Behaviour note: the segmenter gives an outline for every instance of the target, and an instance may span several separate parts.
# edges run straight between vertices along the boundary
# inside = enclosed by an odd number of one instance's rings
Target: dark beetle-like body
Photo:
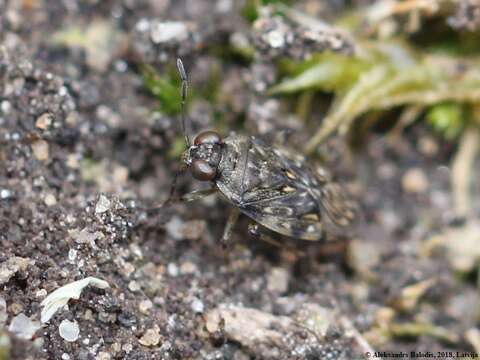
[[[227,199],[243,213],[267,228],[283,235],[306,240],[321,240],[325,234],[336,235],[344,234],[354,219],[354,204],[349,200],[341,187],[330,180],[322,170],[314,171],[309,167],[304,156],[279,147],[271,147],[255,137],[233,135],[222,140],[219,136],[214,142],[208,137],[215,132],[204,132],[197,137],[195,144],[187,150],[184,160],[188,166],[193,165],[194,176],[201,180],[208,180],[200,176],[206,167],[214,170],[214,177],[207,172],[207,176]],[[200,174],[195,174],[196,168]]]
[[[187,77],[182,61],[178,58],[177,65],[182,81],[182,126],[188,148],[182,158],[196,180],[209,181],[240,211],[272,231],[288,236],[306,240],[332,239],[331,235],[344,235],[355,217],[353,204],[340,186],[330,181],[323,170],[315,172],[308,166],[303,156],[279,147],[271,147],[254,137],[232,135],[223,140],[216,131],[205,131],[197,135],[191,145],[185,126],[185,102],[187,95]],[[225,229],[223,241],[227,240],[238,212],[233,212]],[[170,193],[173,194],[175,180]]]

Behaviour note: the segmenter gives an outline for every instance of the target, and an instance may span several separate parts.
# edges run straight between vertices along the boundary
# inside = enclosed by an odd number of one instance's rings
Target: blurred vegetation
[[[275,64],[279,71],[279,82],[269,90],[268,95],[287,97],[296,93],[304,114],[308,115],[312,101],[304,102],[315,94],[333,93],[334,97],[328,112],[318,125],[314,135],[305,147],[305,152],[313,152],[326,138],[335,133],[343,136],[352,133],[356,121],[369,114],[369,127],[384,119],[383,114],[392,109],[405,109],[409,118],[404,127],[421,118],[434,130],[450,141],[458,140],[462,132],[475,122],[472,109],[480,100],[480,57],[480,34],[454,29],[451,18],[458,3],[452,0],[433,0],[429,2],[418,0],[403,1],[379,1],[368,7],[346,11],[337,16],[335,25],[344,34],[352,39],[356,49],[352,55],[327,52],[316,54],[304,61],[281,59]],[[180,111],[178,76],[168,70],[161,77],[149,67],[145,67],[143,73],[147,88],[158,98],[162,112],[173,115]],[[261,7],[268,6],[271,13],[283,16],[286,20],[293,13],[289,9],[292,1],[270,0],[248,0],[242,10],[242,15],[252,23],[261,15]],[[213,47],[211,52],[220,56],[227,54],[229,59],[238,56],[242,62],[252,60],[251,48],[247,55],[233,46]],[[203,97],[215,103],[219,78],[218,73],[213,72],[213,77]],[[302,15],[309,26],[321,21]],[[295,11],[296,23],[300,15]]]
[[[480,49],[480,35],[469,32],[457,31],[448,25],[448,16],[453,14],[455,2],[448,0],[434,0],[430,1],[411,0],[403,2],[380,1],[361,10],[357,9],[339,14],[336,26],[353,38],[356,48],[353,55],[326,52],[314,55],[308,60],[301,62],[285,59],[278,62],[281,81],[271,89],[268,94],[287,96],[294,93],[331,93],[335,95],[331,108],[305,150],[310,153],[325,139],[334,132],[344,135],[350,131],[355,120],[368,113],[386,111],[396,107],[416,106],[418,118],[425,119],[432,128],[451,140],[458,138],[470,116],[469,106],[478,102],[480,97],[480,60],[470,54]],[[145,67],[143,73],[147,88],[158,98],[162,112],[172,115],[179,112],[178,76],[170,70],[160,77],[149,67]],[[273,13],[288,17],[288,7],[292,1],[278,0],[248,0],[242,10],[242,15],[253,23],[258,17],[262,6],[269,5]],[[221,56],[228,54],[228,58],[238,56],[244,62],[246,54],[238,52],[234,45],[220,48],[212,48],[213,53]],[[214,102],[219,73],[215,72],[205,98]],[[380,122],[383,116],[375,116]],[[250,51],[247,58],[251,59]]]
[[[141,70],[145,86],[158,101],[159,103],[159,110],[163,113],[171,116],[180,113],[181,107],[180,79],[174,68],[168,67],[165,72],[161,75],[150,65],[144,65]]]
[[[300,64],[285,60],[280,63],[283,79],[269,91],[274,95],[313,91],[335,93],[334,100],[328,113],[314,136],[304,149],[310,153],[331,134],[338,131],[342,136],[350,131],[355,120],[368,113],[381,112],[375,118],[382,121],[381,113],[396,107],[417,106],[417,115],[448,139],[456,139],[466,126],[466,122],[471,121],[468,107],[479,102],[480,64],[478,57],[470,55],[477,50],[480,43],[478,34],[456,32],[448,26],[444,11],[452,4],[448,1],[427,3],[413,0],[404,3],[380,1],[362,11],[351,12],[339,19],[340,24],[355,34],[355,52],[352,56],[340,54],[324,53]],[[435,21],[428,24],[440,30],[433,31],[422,26],[422,10],[429,16],[436,15]],[[406,25],[401,29],[397,17],[399,12],[410,19],[402,19]]]
[[[253,23],[259,16],[259,11],[261,7],[271,4],[283,4],[290,5],[292,2],[292,0],[247,0],[242,10],[242,16],[248,21]]]
[[[423,53],[413,53],[404,43],[368,43],[357,56],[350,57],[340,54],[328,54],[318,57],[316,62],[295,76],[286,79],[270,90],[272,94],[283,94],[313,89],[335,93],[335,98],[331,107],[321,126],[306,147],[307,152],[313,151],[323,140],[337,130],[344,136],[352,127],[352,123],[362,115],[372,111],[384,111],[399,106],[418,105],[428,110],[427,118],[429,123],[447,137],[452,138],[458,135],[468,119],[464,107],[469,104],[476,104],[480,99],[480,63],[466,60],[448,55],[435,55]]]

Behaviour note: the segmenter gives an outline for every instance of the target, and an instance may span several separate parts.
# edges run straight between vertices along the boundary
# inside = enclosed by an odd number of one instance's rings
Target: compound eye
[[[194,145],[197,146],[201,144],[209,144],[207,143],[214,144],[220,144],[222,143],[222,139],[218,133],[210,130],[211,131],[205,131],[196,136],[195,140],[194,141]]]
[[[195,179],[202,181],[213,181],[216,175],[216,169],[209,165],[206,161],[198,159],[197,159],[192,162],[192,174]]]

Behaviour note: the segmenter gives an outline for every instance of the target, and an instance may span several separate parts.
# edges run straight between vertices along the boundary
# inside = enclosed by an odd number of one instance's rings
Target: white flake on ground
[[[168,22],[155,23],[151,24],[151,30],[150,35],[153,42],[157,44],[175,41],[179,42],[185,40],[188,36],[188,30],[186,25],[182,22],[166,21]]]
[[[40,329],[41,325],[38,321],[33,321],[23,313],[19,313],[16,317],[13,318],[11,323],[9,327],[9,331],[13,333],[20,338],[28,340],[32,339],[36,331]]]
[[[41,304],[43,308],[41,314],[41,322],[43,323],[48,322],[55,313],[61,308],[67,304],[70,299],[79,299],[82,291],[85,287],[90,285],[99,288],[104,289],[109,287],[109,285],[106,281],[93,277],[87,277],[87,278],[70,283],[54,291],[43,300]]]
[[[196,313],[203,313],[204,311],[204,304],[199,298],[195,297],[194,297],[191,304],[191,309]]]
[[[111,203],[109,199],[104,195],[101,195],[96,205],[95,209],[95,213],[100,214],[105,212],[109,210],[111,205]]]
[[[79,339],[78,338],[80,333],[80,330],[77,322],[75,321],[72,322],[66,319],[60,323],[59,328],[59,333],[61,337],[65,340],[69,342],[74,342]]]

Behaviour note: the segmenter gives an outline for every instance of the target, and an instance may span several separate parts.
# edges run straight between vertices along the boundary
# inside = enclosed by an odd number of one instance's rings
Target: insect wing
[[[307,240],[321,240],[325,231],[329,234],[342,235],[347,233],[355,216],[353,203],[348,197],[341,186],[330,181],[327,176],[314,172],[308,165],[304,156],[282,148],[271,148],[266,146],[259,140],[253,138],[249,165],[252,169],[261,164],[269,164],[262,170],[264,179],[277,179],[265,189],[265,181],[259,186],[248,188],[242,197],[247,201],[239,206],[240,210],[261,224],[270,229],[284,235]]]
[[[321,167],[317,167],[316,171],[312,170],[303,156],[294,152],[281,148],[274,150],[279,157],[293,174],[297,177],[299,182],[306,188],[314,200],[318,207],[318,216],[321,216],[322,228],[324,232],[331,235],[344,236],[350,234],[358,218],[358,211],[357,206],[345,189],[340,184],[333,182],[327,171]]]
[[[299,209],[300,201],[308,201],[308,195],[303,197],[299,191],[297,194],[289,194],[272,199],[268,199],[253,203],[248,203],[240,207],[241,211],[262,225],[274,231],[287,236],[307,240],[320,240],[323,235],[323,227],[318,215],[312,215],[308,214],[299,218],[297,215]],[[312,205],[307,203],[307,206]]]

